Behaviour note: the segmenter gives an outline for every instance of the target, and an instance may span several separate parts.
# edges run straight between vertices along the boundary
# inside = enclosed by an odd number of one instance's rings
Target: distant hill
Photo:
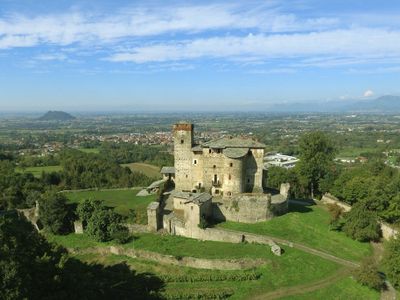
[[[75,119],[75,117],[65,112],[61,111],[49,111],[46,113],[37,120],[48,121],[66,121]]]
[[[269,110],[276,112],[331,112],[329,113],[338,112],[349,113],[349,112],[372,113],[400,113],[400,96],[385,95],[378,98],[372,99],[359,100],[359,99],[335,101],[319,102],[295,103],[291,103],[276,105],[272,105]]]

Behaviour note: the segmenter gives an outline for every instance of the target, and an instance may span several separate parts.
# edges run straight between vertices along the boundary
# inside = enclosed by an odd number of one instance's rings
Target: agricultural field
[[[59,165],[55,165],[57,166],[47,166],[31,167],[23,168],[25,169],[17,168],[16,171],[22,173],[32,173],[35,177],[40,178],[43,172],[49,173],[52,172],[57,172],[62,170],[62,167]]]
[[[98,148],[78,148],[78,150],[82,151],[80,152],[89,153],[98,154],[100,153],[100,149]]]
[[[87,262],[96,262],[108,265],[123,263],[127,264],[139,273],[152,273],[164,281],[165,285],[163,295],[168,299],[185,299],[190,296],[199,295],[206,295],[210,297],[230,295],[229,299],[264,299],[263,296],[278,291],[284,295],[286,290],[297,293],[302,292],[302,288],[327,278],[328,284],[324,284],[322,291],[311,291],[306,295],[315,296],[323,295],[325,299],[332,299],[331,289],[342,288],[340,295],[344,297],[359,295],[366,299],[379,299],[379,294],[358,284],[350,278],[350,272],[343,267],[335,263],[289,247],[284,247],[285,253],[280,257],[274,256],[268,246],[256,244],[235,244],[219,242],[203,241],[174,236],[165,236],[153,234],[139,234],[129,243],[122,247],[139,249],[182,257],[187,256],[211,259],[250,258],[266,260],[267,264],[251,270],[223,271],[211,271],[162,264],[156,262],[122,256],[91,254],[77,252],[76,257]],[[68,248],[83,249],[110,245],[114,242],[104,243],[95,242],[85,235],[79,235],[71,234],[66,236],[48,236],[49,240]]]
[[[77,191],[65,192],[65,194],[71,203],[80,203],[87,199],[92,199],[103,200],[106,206],[114,207],[116,212],[124,216],[128,215],[130,209],[134,209],[136,213],[137,217],[137,222],[143,224],[147,224],[147,207],[149,203],[156,200],[157,195],[142,196],[136,196],[140,189],[135,188],[133,189],[110,189],[106,190],[84,191]]]
[[[218,225],[223,228],[260,234],[289,240],[293,242],[301,243],[308,246],[334,255],[346,259],[358,261],[364,257],[370,255],[372,250],[368,243],[360,243],[348,237],[343,233],[330,230],[329,225],[330,216],[324,207],[316,205],[305,206],[291,203],[289,207],[290,211],[288,214],[278,217],[268,221],[252,224],[248,224],[232,222],[225,222]]]
[[[136,172],[140,172],[151,178],[156,178],[161,177],[160,171],[160,167],[145,163],[130,163],[128,164],[121,164],[122,167],[126,167],[130,168],[131,171]]]

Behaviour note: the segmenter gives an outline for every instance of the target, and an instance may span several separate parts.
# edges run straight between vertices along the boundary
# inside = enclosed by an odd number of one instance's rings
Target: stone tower
[[[176,190],[183,191],[192,191],[192,176],[191,172],[192,158],[193,134],[193,124],[181,122],[180,123],[173,125],[174,150],[175,166],[175,174]]]

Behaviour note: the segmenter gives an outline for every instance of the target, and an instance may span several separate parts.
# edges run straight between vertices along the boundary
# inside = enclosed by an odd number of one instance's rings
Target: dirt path
[[[306,293],[321,289],[325,287],[329,286],[343,278],[344,278],[350,274],[351,270],[350,268],[343,267],[333,274],[323,279],[306,284],[299,285],[291,287],[283,288],[270,292],[251,297],[251,299],[255,299],[259,300],[264,299],[278,299],[284,297]]]

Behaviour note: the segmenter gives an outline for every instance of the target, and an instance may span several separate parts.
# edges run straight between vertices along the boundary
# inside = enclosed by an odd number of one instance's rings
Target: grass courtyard
[[[71,203],[76,203],[78,204],[82,202],[86,199],[90,199],[103,200],[106,206],[114,207],[116,212],[124,216],[128,215],[130,209],[134,209],[137,215],[137,222],[143,224],[147,224],[147,207],[149,203],[157,200],[157,195],[142,196],[135,196],[141,189],[134,189],[111,189],[107,190],[85,191],[79,191],[65,192],[65,194]]]

